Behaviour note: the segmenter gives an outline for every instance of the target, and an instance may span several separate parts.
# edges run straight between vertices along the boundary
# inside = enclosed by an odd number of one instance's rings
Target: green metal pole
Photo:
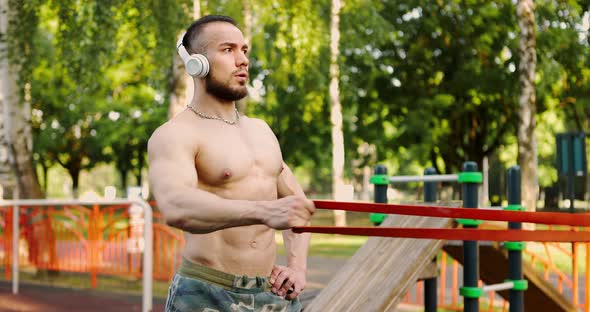
[[[479,297],[482,293],[478,288],[479,275],[478,248],[478,241],[463,241],[464,251],[464,259],[463,282],[464,286],[462,290],[464,299],[464,311],[469,312],[479,312]],[[478,184],[474,182],[463,182],[462,188],[463,200],[463,207],[467,209],[473,209],[478,207]],[[478,172],[478,165],[474,162],[466,162],[463,166],[463,173]],[[463,224],[463,228],[476,228],[479,226],[475,224]]]
[[[371,182],[374,186],[374,203],[388,203],[387,192],[389,182],[389,178],[387,175],[387,168],[382,165],[377,165],[374,170],[374,175],[371,179]],[[377,226],[382,223],[386,216],[385,214],[375,213],[370,213],[370,220],[373,224]]]
[[[424,280],[424,304],[425,312],[437,312],[437,276],[432,278],[428,278]],[[436,182],[424,182],[424,203],[436,203]],[[433,175],[437,173],[435,168],[430,167],[425,169],[424,175]],[[436,256],[433,260],[433,262],[436,266]]]
[[[509,280],[526,285],[526,281],[523,282],[522,265],[522,251],[525,245],[521,242],[509,242],[505,244],[505,248],[508,249],[509,266],[508,271],[508,276]],[[519,166],[511,166],[508,171],[508,205],[507,210],[522,210],[521,201],[521,174]],[[521,287],[515,287],[509,291],[509,312],[524,312],[524,289]],[[509,222],[508,227],[511,229],[522,229],[522,224],[518,222]]]

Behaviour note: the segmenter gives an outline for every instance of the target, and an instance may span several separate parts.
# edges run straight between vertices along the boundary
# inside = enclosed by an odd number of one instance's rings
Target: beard
[[[248,92],[247,88],[245,84],[239,87],[231,87],[230,84],[231,78],[224,82],[217,79],[211,73],[206,76],[206,92],[221,100],[226,101],[236,101],[241,99],[247,96]]]

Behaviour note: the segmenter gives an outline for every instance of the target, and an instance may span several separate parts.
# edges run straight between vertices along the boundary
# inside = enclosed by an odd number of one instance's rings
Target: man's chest
[[[274,137],[270,134],[249,129],[238,129],[241,131],[211,131],[201,143],[195,161],[196,168],[200,179],[210,185],[218,185],[240,180],[249,177],[275,177],[280,174],[282,167],[282,158],[279,145]]]

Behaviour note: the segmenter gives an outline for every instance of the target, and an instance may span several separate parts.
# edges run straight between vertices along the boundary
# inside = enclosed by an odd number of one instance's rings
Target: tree
[[[45,138],[51,139],[46,144],[47,154],[66,169],[72,178],[73,188],[73,196],[77,197],[80,172],[84,169],[91,168],[97,163],[104,160],[101,153],[102,145],[97,136],[96,122],[101,116],[96,109],[107,102],[106,98],[101,96],[106,88],[107,83],[106,79],[96,79],[97,76],[104,76],[106,70],[115,60],[110,56],[115,46],[115,29],[119,26],[113,23],[114,7],[112,1],[103,1],[83,4],[73,1],[59,3],[50,1],[43,6],[43,23],[49,24],[51,20],[57,23],[58,27],[44,26],[40,46],[43,50],[44,59],[34,70],[31,90],[33,107],[42,116],[36,132],[47,132]]]
[[[519,115],[520,119],[518,133],[518,162],[521,168],[521,179],[523,199],[523,203],[527,210],[532,211],[536,210],[536,203],[538,191],[537,166],[537,144],[535,131],[536,127],[536,104],[535,91],[536,53],[535,24],[534,5],[532,0],[518,0],[517,7],[518,23],[520,28],[519,55],[520,53],[519,74],[520,78]]]
[[[135,185],[142,185],[142,172],[145,167],[147,142],[151,134],[166,118],[169,106],[166,100],[170,98],[168,94],[170,71],[163,68],[171,68],[173,60],[169,56],[175,53],[175,43],[173,39],[184,20],[184,13],[180,5],[174,5],[169,3],[137,1],[128,1],[121,5],[120,10],[127,13],[119,15],[114,23],[122,25],[117,32],[117,48],[113,53],[113,58],[120,60],[107,71],[108,88],[105,97],[110,99],[102,109],[104,116],[97,127],[102,135],[102,151],[107,157],[107,161],[113,161],[118,170],[123,190],[127,190],[128,174],[132,173],[135,177]]]
[[[35,31],[35,23],[37,19],[35,9],[36,1],[26,3],[19,1],[13,1],[3,0],[0,4],[0,32],[2,36],[0,46],[2,55],[0,59],[0,68],[2,80],[0,94],[2,101],[2,146],[5,153],[4,160],[7,160],[18,185],[20,197],[25,198],[41,198],[45,196],[41,190],[33,163],[32,138],[30,123],[30,84],[29,84],[31,65],[27,63],[33,53],[33,47],[31,42],[22,38],[22,30],[34,37]]]
[[[252,0],[242,0],[242,14],[244,22],[242,27],[244,38],[247,44],[251,44],[252,38],[252,10],[251,5]],[[236,106],[238,110],[243,114],[247,114],[247,103],[248,97],[236,101]],[[250,54],[252,48],[250,46]]]
[[[303,0],[286,2],[280,5],[272,1],[252,1],[253,22],[250,64],[251,89],[248,106],[248,114],[265,120],[278,138],[285,162],[294,169],[296,175],[302,172],[307,173],[307,179],[299,179],[308,192],[331,192],[331,153],[325,150],[329,143],[331,130],[328,92],[330,55],[329,44],[330,2],[325,0],[321,1]],[[241,9],[228,6],[224,10],[238,14]]]
[[[8,52],[7,37],[9,23],[8,19],[12,12],[8,6],[8,0],[2,0],[0,3],[0,53],[2,53],[0,60],[0,96],[2,115],[0,115],[0,135],[2,144],[0,146],[0,171],[2,178],[2,185],[6,193],[12,193],[12,189],[16,186],[16,178],[13,172],[11,164],[9,160],[9,145],[11,133],[11,128],[10,121],[12,120],[11,109],[17,100],[16,83],[16,75],[14,66],[11,66],[7,56]],[[13,194],[4,194],[10,196]]]
[[[188,75],[185,70],[184,63],[176,51],[175,52],[173,58],[171,88],[168,117],[169,119],[173,117],[185,108],[186,106],[191,100],[194,91],[193,78]],[[193,0],[192,19],[195,20],[201,16],[201,8],[199,0]],[[177,39],[180,39],[184,32],[177,35]]]
[[[425,166],[434,166],[440,174],[460,171],[463,161],[472,160],[481,164],[482,158],[495,152],[516,129],[517,117],[515,60],[516,50],[514,8],[510,1],[417,1],[389,2],[372,1],[368,6],[365,1],[352,1],[342,18],[344,35],[348,40],[342,40],[342,49],[346,62],[341,76],[344,104],[350,111],[351,116],[345,129],[355,134],[350,138],[352,147],[361,146],[367,142],[376,145],[379,161],[385,160],[393,167],[392,174],[420,174]],[[351,148],[349,152],[359,148]]]
[[[331,15],[330,38],[330,84],[329,88],[331,109],[332,157],[332,191],[333,195],[336,200],[342,200],[342,194],[338,194],[343,191],[344,183],[343,179],[344,171],[345,156],[344,139],[342,127],[342,110],[340,101],[339,82],[339,67],[338,63],[340,34],[339,27],[340,0],[332,0]],[[346,226],[346,215],[345,211],[334,210],[335,226]]]

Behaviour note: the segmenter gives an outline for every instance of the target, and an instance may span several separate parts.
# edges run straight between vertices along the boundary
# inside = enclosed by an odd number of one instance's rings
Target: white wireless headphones
[[[209,68],[210,68],[208,60],[204,55],[200,54],[195,54],[189,55],[186,49],[183,44],[184,35],[177,41],[177,50],[180,56],[184,62],[187,73],[191,76],[198,78],[202,78],[206,77],[209,72]]]

